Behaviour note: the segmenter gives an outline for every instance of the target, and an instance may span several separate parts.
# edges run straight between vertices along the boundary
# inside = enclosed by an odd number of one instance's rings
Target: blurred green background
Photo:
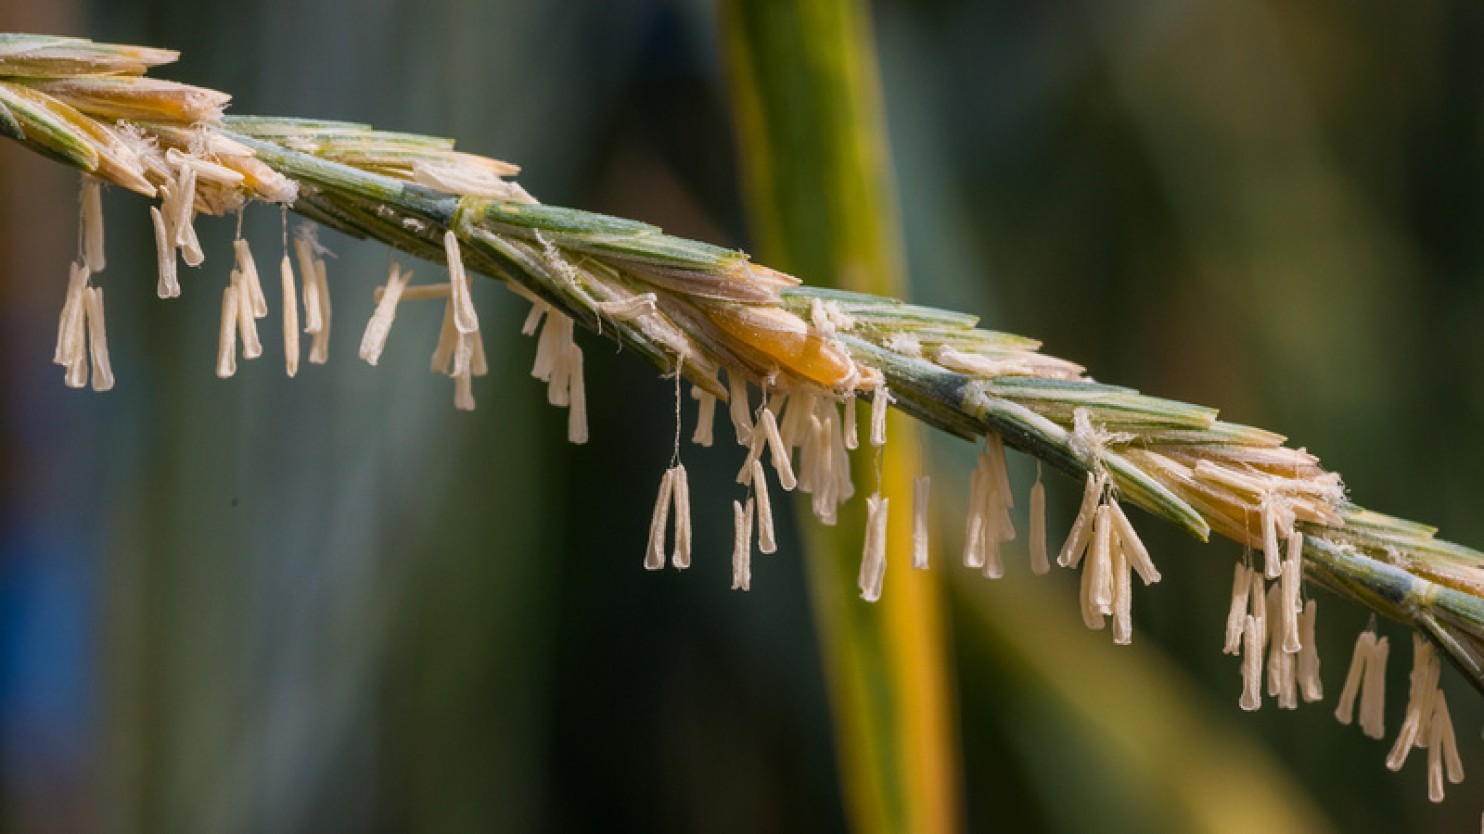
[[[439,311],[406,308],[378,369],[353,360],[385,249],[327,233],[336,311],[331,363],[286,381],[272,351],[225,383],[212,377],[217,305],[232,223],[200,223],[209,260],[175,304],[153,299],[153,244],[143,200],[116,191],[109,197],[109,321],[119,388],[104,396],[67,391],[49,357],[75,233],[75,175],[7,143],[0,150],[0,824],[7,831],[836,831],[848,825],[797,527],[785,520],[780,555],[756,560],[751,593],[728,592],[733,449],[685,449],[697,511],[697,566],[683,574],[640,569],[649,511],[673,432],[671,383],[586,337],[593,442],[573,448],[528,370],[534,344],[517,333],[524,304],[487,284],[476,290],[492,365],[473,415],[453,411],[451,383],[426,373]],[[1036,336],[1101,379],[1223,408],[1224,417],[1281,431],[1322,456],[1367,506],[1440,525],[1448,538],[1484,544],[1476,474],[1484,465],[1484,327],[1484,11],[1475,3],[1048,3],[886,0],[871,4],[913,299],[982,314],[986,326]],[[1137,520],[1166,580],[1137,597],[1135,647],[1080,630],[1071,574],[1032,581],[1017,550],[1005,581],[986,584],[943,564],[964,828],[977,831],[1475,830],[1478,813],[1480,699],[1450,672],[1444,675],[1469,778],[1441,807],[1427,804],[1420,751],[1400,775],[1383,769],[1385,749],[1330,715],[1363,613],[1322,594],[1320,633],[1328,702],[1292,712],[1239,713],[1237,662],[1218,653],[1235,545],[1198,545],[1144,518]],[[739,159],[716,9],[700,0],[123,2],[0,4],[0,30],[50,32],[181,49],[181,62],[160,75],[233,92],[233,112],[337,118],[459,138],[461,148],[523,164],[522,183],[543,201],[630,216],[724,245],[752,247],[739,190]],[[959,517],[951,507],[974,453],[967,444],[936,437],[930,448],[950,563]],[[1394,646],[1387,729],[1401,722],[1409,637],[1385,624]],[[279,215],[259,206],[246,219],[260,262],[276,259]],[[1069,521],[1076,485],[1052,481],[1053,541]],[[1034,467],[1017,457],[1016,484],[1029,485]]]

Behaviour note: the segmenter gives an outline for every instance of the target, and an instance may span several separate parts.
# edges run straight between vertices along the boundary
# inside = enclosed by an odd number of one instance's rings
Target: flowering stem
[[[670,236],[644,223],[539,204],[511,181],[514,166],[457,152],[449,140],[375,131],[362,125],[265,118],[222,118],[222,93],[144,77],[148,69],[174,60],[168,51],[38,36],[0,35],[0,132],[91,176],[163,201],[175,222],[172,234],[195,238],[189,221],[194,212],[221,215],[254,200],[281,204],[325,225],[441,263],[452,250],[465,265],[636,351],[666,373],[678,373],[719,399],[728,396],[720,375],[814,402],[889,395],[901,412],[961,437],[991,436],[1089,482],[1102,496],[1131,502],[1204,540],[1212,533],[1274,552],[1277,528],[1301,543],[1306,576],[1430,637],[1478,688],[1484,688],[1484,553],[1436,539],[1431,527],[1367,511],[1349,501],[1336,475],[1274,433],[1220,421],[1214,409],[1166,400],[1094,381],[1072,362],[1041,354],[1035,340],[978,329],[973,316],[909,305],[887,297],[799,286],[798,279],[753,263],[742,253]],[[757,130],[803,130],[752,143],[778,161],[812,129],[831,131],[813,147],[837,149],[833,165],[793,166],[791,176],[757,179],[749,190],[756,206],[782,206],[775,219],[758,210],[763,246],[818,280],[862,271],[872,292],[897,294],[894,232],[882,146],[850,143],[856,119],[879,119],[870,64],[859,57],[869,35],[858,9],[844,2],[813,7],[823,48],[849,92],[828,100],[836,117],[815,123],[767,120],[760,67],[784,66],[781,56],[756,61],[763,40],[737,42],[740,82],[740,122]],[[826,176],[841,206],[865,208],[810,218],[811,179]],[[735,22],[768,28],[782,12],[727,7]],[[907,463],[888,447],[886,472],[895,478]],[[77,337],[67,343],[70,371],[83,361]],[[177,239],[163,240],[172,276]],[[605,313],[648,305],[640,316]]]

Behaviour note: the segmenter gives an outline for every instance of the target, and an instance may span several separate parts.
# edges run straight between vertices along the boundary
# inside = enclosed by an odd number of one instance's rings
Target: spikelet
[[[929,566],[929,510],[930,476],[923,475],[915,478],[913,485],[913,533],[912,538],[913,546],[912,567],[917,570],[927,570]]]

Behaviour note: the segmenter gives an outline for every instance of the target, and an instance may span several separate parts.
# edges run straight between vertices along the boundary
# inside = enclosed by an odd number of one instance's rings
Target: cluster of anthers
[[[1484,679],[1484,556],[1434,538],[1432,529],[1366,511],[1348,502],[1338,478],[1276,434],[1218,420],[1215,411],[1094,382],[1076,364],[1040,354],[1034,340],[978,329],[974,317],[858,294],[808,288],[735,252],[668,236],[645,224],[539,204],[511,180],[515,166],[453,150],[453,142],[338,123],[222,116],[226,95],[142,76],[175,53],[57,38],[0,36],[0,131],[85,171],[79,255],[68,282],[55,353],[69,386],[113,387],[98,276],[104,270],[101,181],[160,200],[150,211],[157,240],[159,297],[181,295],[178,261],[199,268],[205,259],[193,226],[197,214],[239,213],[233,266],[224,286],[216,371],[224,378],[265,351],[257,329],[271,306],[241,227],[241,211],[251,200],[275,204],[285,211],[279,293],[286,373],[298,372],[301,332],[311,337],[308,361],[323,364],[331,352],[331,297],[324,250],[308,229],[288,241],[287,209],[354,236],[374,239],[449,267],[446,282],[421,284],[394,262],[359,343],[359,358],[377,364],[402,301],[438,300],[445,308],[431,369],[454,379],[456,407],[473,409],[473,380],[487,368],[469,273],[488,274],[532,304],[522,332],[538,338],[532,375],[546,383],[551,404],[568,408],[568,439],[583,444],[588,436],[582,352],[574,340],[575,324],[617,340],[675,377],[677,403],[676,445],[660,485],[642,564],[679,569],[692,564],[691,494],[680,451],[679,384],[688,379],[698,408],[692,442],[712,446],[718,405],[723,404],[743,456],[733,514],[732,586],[750,588],[753,551],[772,554],[778,547],[771,489],[802,492],[819,522],[832,526],[855,491],[852,454],[885,446],[889,406],[955,435],[984,442],[970,481],[961,563],[991,579],[1004,575],[1003,545],[1016,538],[1006,445],[1082,479],[1084,494],[1056,564],[1081,571],[1081,611],[1088,628],[1110,628],[1116,644],[1132,640],[1132,577],[1150,585],[1161,578],[1122,505],[1128,501],[1204,539],[1214,530],[1246,547],[1235,573],[1224,651],[1241,656],[1241,708],[1259,709],[1265,692],[1284,710],[1323,698],[1315,638],[1316,600],[1304,593],[1308,578],[1418,629],[1406,716],[1387,764],[1398,769],[1413,746],[1427,748],[1430,796],[1462,776],[1434,643],[1477,683]],[[1362,633],[1335,714],[1349,724],[1358,698],[1362,731],[1383,736],[1386,638]],[[869,496],[858,585],[864,600],[880,599],[887,570],[888,499],[878,488]],[[1049,572],[1046,496],[1039,469],[1029,497],[1029,562],[1034,574]],[[928,568],[930,481],[924,474],[913,483],[911,567]],[[870,401],[864,427],[858,425],[858,398]]]

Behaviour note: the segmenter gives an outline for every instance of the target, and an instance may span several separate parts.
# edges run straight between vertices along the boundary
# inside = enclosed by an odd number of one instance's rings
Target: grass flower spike
[[[329,227],[447,267],[447,283],[417,285],[394,263],[359,342],[358,355],[374,366],[383,354],[399,303],[441,299],[445,313],[430,367],[454,380],[456,407],[472,410],[477,380],[486,370],[472,275],[493,279],[531,306],[522,332],[536,339],[531,375],[546,385],[549,404],[568,409],[568,438],[578,444],[589,438],[583,352],[574,335],[579,328],[616,342],[690,388],[698,404],[693,443],[712,445],[717,404],[724,401],[742,461],[733,511],[732,588],[751,588],[753,547],[770,554],[778,545],[765,461],[781,489],[807,494],[816,519],[832,526],[855,493],[851,453],[871,455],[887,443],[887,410],[892,407],[946,433],[983,444],[969,490],[962,564],[991,578],[1003,575],[1002,545],[1016,538],[1007,448],[1030,455],[1081,485],[1080,507],[1055,561],[1081,573],[1081,611],[1090,629],[1111,624],[1115,643],[1131,641],[1133,576],[1148,586],[1161,578],[1125,507],[1132,505],[1205,541],[1215,532],[1263,556],[1236,566],[1223,650],[1240,656],[1241,708],[1259,709],[1264,689],[1285,709],[1322,698],[1312,587],[1324,587],[1418,633],[1408,714],[1387,762],[1398,769],[1414,746],[1428,748],[1430,795],[1441,799],[1443,779],[1461,779],[1447,707],[1437,684],[1441,656],[1484,691],[1484,554],[1436,538],[1433,528],[1362,509],[1313,455],[1269,431],[1222,421],[1212,408],[1166,400],[1091,379],[1077,363],[1043,354],[1033,339],[979,328],[976,317],[863,294],[813,288],[729,249],[671,236],[645,223],[541,204],[512,180],[516,166],[456,151],[452,140],[384,131],[349,123],[223,115],[227,95],[144,75],[176,58],[170,51],[41,36],[0,35],[0,130],[30,148],[82,171],[82,246],[65,287],[55,355],[70,387],[112,388],[98,276],[105,264],[100,182],[152,199],[159,298],[180,296],[179,262],[196,269],[208,261],[194,229],[199,216],[225,216],[262,202]],[[311,337],[307,361],[321,365],[335,352],[326,252],[306,226],[280,260],[283,360],[289,377],[298,371],[301,332]],[[238,239],[224,284],[216,372],[225,378],[264,350],[255,325],[270,307],[246,241]],[[678,450],[659,486],[643,562],[645,568],[673,567],[692,564],[691,495]],[[1386,641],[1367,632],[1357,645],[1335,715],[1348,724],[1357,700],[1363,732],[1380,736]],[[875,493],[866,498],[866,526],[858,586],[867,601],[889,592],[886,565],[906,565],[908,554],[888,552],[888,500]],[[1045,489],[1038,470],[1028,503],[1031,571],[1049,570]],[[913,493],[911,564],[927,567],[928,483],[923,475]],[[869,401],[864,446],[856,423],[858,399]]]

